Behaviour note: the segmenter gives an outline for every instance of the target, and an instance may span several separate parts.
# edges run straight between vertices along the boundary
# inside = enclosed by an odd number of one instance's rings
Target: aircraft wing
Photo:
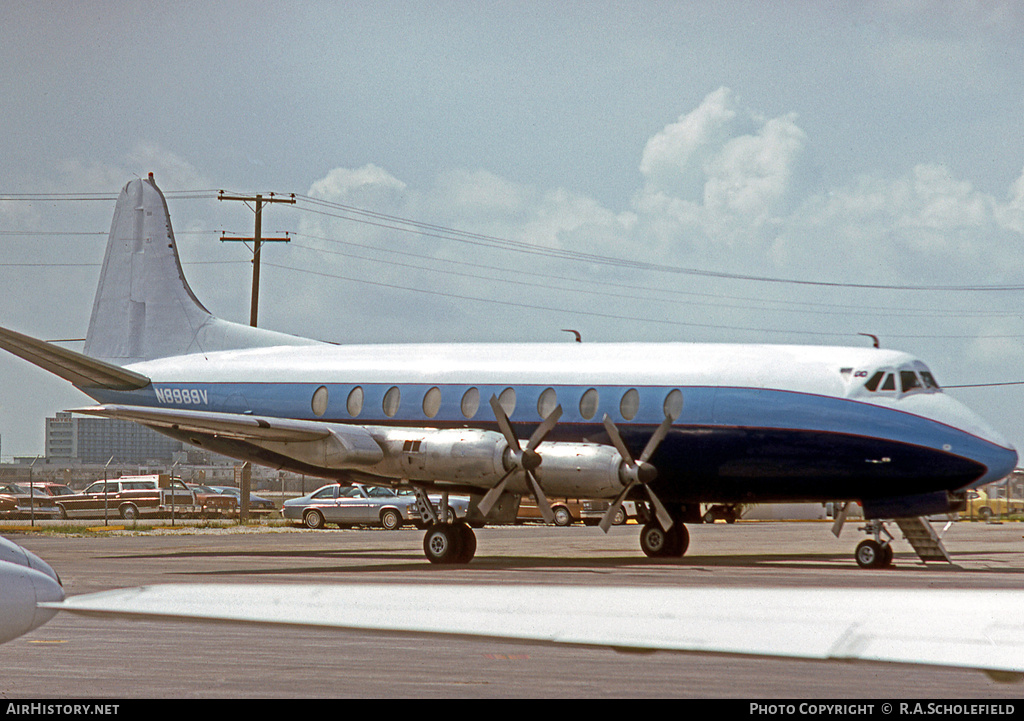
[[[326,467],[341,467],[368,465],[379,462],[383,457],[382,449],[365,428],[357,425],[328,424],[323,422],[286,419],[240,414],[127,405],[104,405],[73,409],[76,413],[134,421],[157,430],[164,429],[185,432],[207,437],[229,438],[244,441],[300,459],[315,462]]]
[[[1013,590],[952,590],[729,588],[635,588],[607,587],[427,585],[307,585],[182,584],[152,586],[75,596],[42,606],[92,616],[303,625],[403,633],[471,636],[609,647],[618,650],[666,650],[830,660],[892,662],[981,669],[999,681],[1020,680],[1024,671],[1024,625],[1019,612],[1024,593]]]

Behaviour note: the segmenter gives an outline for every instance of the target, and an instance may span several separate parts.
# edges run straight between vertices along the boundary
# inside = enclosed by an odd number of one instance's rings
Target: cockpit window
[[[916,373],[913,371],[902,370],[900,374],[901,383],[903,392],[907,392],[916,388],[922,387],[921,382]]]
[[[889,369],[875,370],[868,380],[864,382],[863,389],[871,393],[880,392],[898,392],[903,394],[923,391],[940,392],[941,389],[931,373],[919,362],[915,362],[913,368]],[[868,375],[868,371],[859,371],[858,375],[864,377]]]
[[[877,390],[880,383],[885,374],[883,371],[877,371],[865,384],[865,388],[870,391],[874,392]]]

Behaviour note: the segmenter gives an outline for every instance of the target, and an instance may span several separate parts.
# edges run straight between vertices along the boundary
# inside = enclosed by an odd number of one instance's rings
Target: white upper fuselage
[[[479,426],[494,423],[485,401],[512,388],[514,406],[506,408],[513,423],[537,424],[544,415],[540,396],[548,388],[565,411],[561,424],[598,427],[605,412],[619,424],[653,425],[664,419],[667,395],[677,388],[683,395],[677,427],[720,426],[789,429],[868,436],[955,453],[964,452],[991,468],[982,480],[986,483],[1011,471],[1017,457],[1007,442],[971,411],[934,387],[919,387],[904,393],[898,384],[900,371],[931,375],[924,364],[904,352],[874,348],[690,343],[562,343],[554,344],[430,344],[281,346],[176,356],[127,366],[151,378],[156,395],[145,404],[347,423],[384,423],[430,427],[445,425]],[[896,390],[866,390],[864,382],[883,370],[896,374]],[[635,389],[639,398],[635,415],[625,415],[619,406],[628,390]],[[999,460],[965,451],[964,437],[993,451]],[[476,389],[481,401],[470,414],[460,403],[468,389]],[[311,396],[323,386],[327,403],[314,413]],[[352,389],[358,389],[360,402],[356,413],[346,404]],[[432,391],[438,399],[432,414],[426,412],[426,394]],[[386,392],[397,387],[400,400],[387,407]],[[124,402],[124,396],[98,395],[107,402]],[[591,389],[595,391],[587,408],[582,397]]]

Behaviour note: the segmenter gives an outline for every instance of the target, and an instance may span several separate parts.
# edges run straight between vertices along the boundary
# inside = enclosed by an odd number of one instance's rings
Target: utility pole
[[[260,268],[261,245],[266,242],[289,242],[290,238],[262,238],[262,212],[264,203],[285,203],[296,204],[294,193],[287,197],[279,197],[272,193],[267,197],[261,194],[250,196],[227,196],[222,189],[218,195],[218,200],[229,200],[255,203],[255,227],[254,236],[250,238],[232,237],[221,236],[221,242],[253,242],[253,270],[250,315],[250,326],[257,327]]]

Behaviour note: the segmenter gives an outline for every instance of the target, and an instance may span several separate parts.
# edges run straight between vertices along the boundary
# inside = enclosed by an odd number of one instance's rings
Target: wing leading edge
[[[620,650],[667,650],[829,660],[890,662],[981,669],[997,680],[1020,680],[1024,670],[1024,623],[1018,619],[1022,593],[1010,590],[776,589],[750,588],[640,588],[457,586],[405,585],[232,585],[181,584],[152,586],[76,596],[43,606],[83,615],[128,618],[148,617],[190,621],[221,621],[332,627],[354,630],[484,637],[608,647]]]
[[[104,405],[74,409],[74,413],[134,421],[154,429],[188,433],[201,437],[224,438],[244,441],[289,457],[326,468],[340,468],[366,466],[380,462],[384,458],[383,450],[364,427],[355,425],[339,425],[308,421],[239,414],[121,405]]]

